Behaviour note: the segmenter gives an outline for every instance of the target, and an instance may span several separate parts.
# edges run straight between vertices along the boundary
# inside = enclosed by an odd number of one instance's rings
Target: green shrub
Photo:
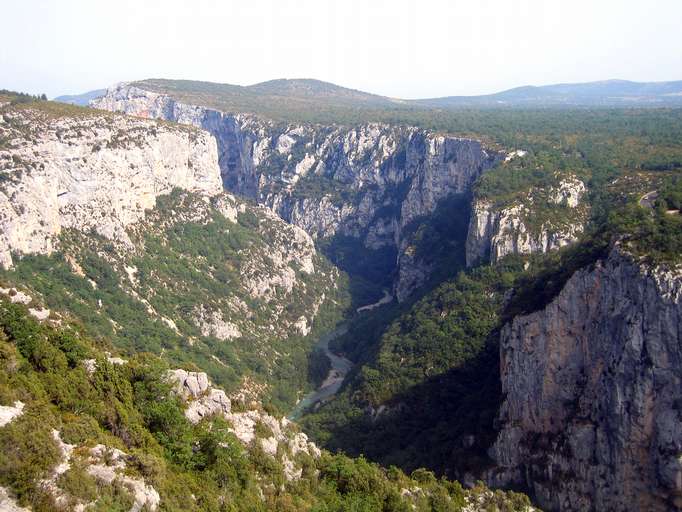
[[[22,503],[26,503],[35,490],[38,483],[43,478],[47,477],[52,468],[61,459],[61,454],[52,434],[52,426],[56,424],[54,417],[46,410],[42,408],[26,408],[22,414],[0,430],[0,482],[5,486],[12,488],[17,494]]]

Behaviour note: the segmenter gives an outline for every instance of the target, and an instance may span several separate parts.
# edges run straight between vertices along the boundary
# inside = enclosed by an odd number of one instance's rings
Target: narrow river
[[[332,352],[329,348],[329,343],[334,339],[346,333],[348,328],[347,322],[343,322],[332,331],[327,333],[321,337],[315,346],[315,348],[323,350],[331,364],[331,368],[326,378],[319,388],[307,394],[304,398],[300,400],[288,415],[288,419],[293,420],[300,418],[304,411],[317,403],[327,400],[338,392],[346,376],[353,366],[353,362]],[[378,302],[357,308],[356,312],[361,313],[365,311],[369,311],[384,304],[391,302],[393,298],[388,291],[384,290],[384,295]]]

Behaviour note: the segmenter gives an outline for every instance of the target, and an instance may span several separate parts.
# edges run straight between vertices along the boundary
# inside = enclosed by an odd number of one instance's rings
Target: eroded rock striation
[[[393,248],[396,253],[397,280],[396,295],[401,300],[426,279],[430,268],[406,253],[410,247],[410,225],[432,214],[441,200],[452,194],[467,193],[476,178],[503,158],[502,154],[485,148],[479,141],[442,135],[421,129],[373,123],[353,128],[334,126],[277,123],[248,114],[230,114],[177,101],[168,95],[145,90],[131,84],[119,84],[91,104],[95,107],[145,117],[165,119],[205,128],[217,138],[220,155],[219,162],[225,187],[269,207],[285,220],[299,226],[315,238],[329,238],[340,235],[356,238],[368,249]]]
[[[505,326],[501,334],[501,375],[504,400],[500,415],[502,430],[490,453],[500,467],[488,477],[492,485],[520,484],[528,486],[536,496],[540,506],[549,510],[642,510],[659,511],[679,509],[682,505],[682,419],[679,412],[682,399],[682,270],[655,268],[638,262],[617,247],[607,259],[574,273],[558,296],[542,310],[516,318]]]

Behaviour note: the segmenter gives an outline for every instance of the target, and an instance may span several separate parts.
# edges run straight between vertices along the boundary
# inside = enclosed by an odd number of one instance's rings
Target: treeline
[[[12,104],[29,103],[37,101],[47,101],[48,97],[44,93],[37,95],[32,95],[28,93],[18,92],[5,89],[0,89],[0,96],[9,96],[12,98],[10,102]]]

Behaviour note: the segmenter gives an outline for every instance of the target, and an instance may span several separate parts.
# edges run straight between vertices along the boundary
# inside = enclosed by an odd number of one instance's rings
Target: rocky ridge
[[[61,478],[75,465],[84,468],[87,474],[106,486],[119,486],[131,496],[132,505],[128,512],[139,512],[143,510],[156,511],[160,502],[159,493],[141,477],[131,476],[125,472],[131,458],[128,454],[119,449],[99,444],[93,447],[75,445],[63,442],[60,431],[55,429],[51,431],[53,440],[61,458],[46,478],[40,482],[40,490],[50,496],[54,503],[61,510],[72,510],[76,512],[82,512],[97,505],[95,501],[89,503],[78,497],[72,495],[61,486]],[[0,510],[12,512],[27,512],[31,510],[19,506],[4,487],[0,487]]]
[[[179,102],[168,95],[148,91],[131,84],[121,84],[109,89],[106,95],[93,101],[93,107],[145,117],[164,119],[205,128],[216,137],[220,155],[219,160],[223,182],[226,188],[266,205],[287,221],[302,228],[315,238],[328,238],[343,234],[358,239],[371,251],[388,246],[396,251],[397,280],[395,284],[397,299],[402,300],[423,282],[429,271],[428,265],[409,257],[409,226],[432,214],[441,200],[452,194],[467,194],[475,178],[502,159],[503,155],[484,147],[479,141],[446,136],[412,127],[399,127],[382,124],[367,124],[355,128],[298,124],[281,124],[244,113],[231,114]]]
[[[682,374],[682,351],[680,345],[680,329],[682,325],[682,271],[678,268],[653,267],[636,261],[623,250],[616,247],[608,258],[575,273],[567,282],[558,296],[542,310],[514,318],[501,332],[501,375],[504,400],[500,414],[501,432],[490,452],[499,467],[487,477],[491,485],[527,485],[536,496],[539,505],[550,510],[672,510],[682,508],[682,432],[679,409]]]
[[[284,417],[279,419],[256,407],[238,411],[232,410],[231,401],[222,389],[213,387],[205,372],[189,372],[179,369],[168,372],[169,379],[175,386],[175,391],[187,401],[185,415],[189,421],[195,424],[203,419],[216,415],[222,416],[230,426],[230,431],[247,447],[255,443],[262,449],[264,453],[282,463],[287,480],[296,480],[301,477],[302,469],[296,462],[296,456],[301,453],[317,458],[321,453],[320,449],[313,443],[309,441],[306,434],[298,430],[295,425]],[[261,431],[268,431],[263,435]]]

